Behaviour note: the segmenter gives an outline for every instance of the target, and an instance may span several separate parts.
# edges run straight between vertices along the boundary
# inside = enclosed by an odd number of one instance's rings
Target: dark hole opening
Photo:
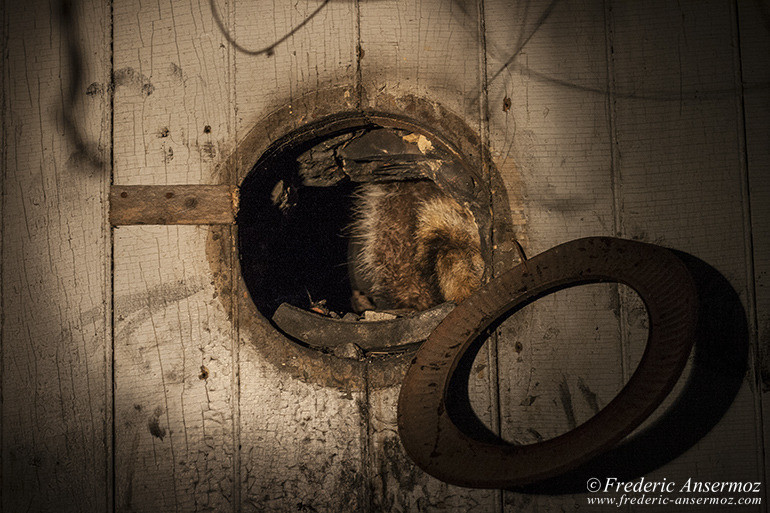
[[[455,152],[439,139],[401,128],[386,127],[363,120],[343,120],[342,126],[332,127],[317,124],[276,141],[259,159],[241,184],[239,213],[237,219],[239,253],[242,275],[255,306],[269,320],[283,302],[331,317],[358,320],[351,305],[352,290],[350,273],[351,223],[354,219],[355,195],[358,187],[366,183],[382,183],[428,181],[471,211],[481,233],[485,233],[489,225],[488,191],[480,178],[468,169]],[[488,254],[488,242],[481,237],[482,255]]]
[[[269,318],[283,302],[306,309],[314,302],[325,300],[327,309],[342,312],[349,311],[351,290],[347,265],[348,240],[344,232],[351,219],[351,205],[355,184],[348,180],[326,187],[305,186],[301,182],[297,157],[305,148],[289,148],[287,152],[268,161],[258,163],[242,185],[238,223],[241,266],[245,282],[258,309]]]

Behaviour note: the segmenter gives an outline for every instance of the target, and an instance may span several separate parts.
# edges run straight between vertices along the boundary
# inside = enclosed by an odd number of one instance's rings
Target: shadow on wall
[[[686,265],[696,284],[699,300],[699,315],[691,374],[675,402],[653,423],[613,449],[561,476],[514,490],[522,493],[555,495],[560,494],[585,493],[588,478],[616,477],[620,481],[630,481],[659,468],[683,454],[713,429],[729,408],[741,387],[747,370],[749,334],[745,311],[737,293],[724,276],[707,263],[689,254],[672,250]],[[479,338],[461,360],[451,382],[447,408],[458,427],[477,440],[494,444],[505,443],[484,425],[471,408],[468,389],[469,376],[472,364],[486,337]]]

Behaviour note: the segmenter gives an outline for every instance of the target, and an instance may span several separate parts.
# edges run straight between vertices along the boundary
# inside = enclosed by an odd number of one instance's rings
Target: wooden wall
[[[253,127],[280,109],[286,114],[282,127],[294,127],[340,109],[407,109],[410,95],[434,101],[464,122],[483,145],[473,149],[493,187],[501,176],[517,237],[532,256],[570,238],[609,234],[660,244],[697,257],[726,280],[709,312],[719,322],[733,293],[745,316],[747,333],[725,333],[724,343],[700,348],[671,399],[655,416],[706,409],[704,430],[679,433],[687,419],[667,422],[646,448],[672,457],[642,468],[649,479],[763,482],[763,504],[736,510],[766,511],[768,417],[770,305],[770,210],[768,133],[770,9],[766,1],[638,2],[567,0],[302,0],[294,2],[212,0],[228,40],[206,1],[113,2],[90,0],[63,3],[32,0],[2,5],[2,366],[2,511],[593,511],[584,488],[553,491],[468,490],[439,482],[413,466],[400,445],[395,418],[399,386],[374,379],[374,364],[352,365],[348,388],[300,378],[260,347],[276,333],[245,329],[239,320],[248,300],[235,288],[234,253],[225,259],[221,274],[210,263],[212,239],[232,248],[235,229],[194,226],[110,227],[107,221],[109,185],[236,184],[257,157],[243,151]],[[560,292],[529,306],[505,323],[480,351],[472,368],[471,401],[481,420],[508,440],[527,443],[566,432],[606,405],[630,377],[644,347],[648,319],[636,294],[621,285],[591,285]],[[496,274],[516,260],[508,233],[494,233]],[[270,46],[321,7],[309,22],[275,47]],[[221,282],[230,283],[231,299],[223,302]],[[406,369],[401,359],[391,365],[396,376]],[[675,511],[646,506],[625,511]],[[690,407],[675,409],[677,395]]]

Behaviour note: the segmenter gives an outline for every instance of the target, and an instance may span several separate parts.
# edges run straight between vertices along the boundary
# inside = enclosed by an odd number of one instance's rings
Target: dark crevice
[[[107,503],[113,512],[117,512],[117,492],[116,459],[117,438],[116,433],[116,397],[115,390],[116,376],[115,369],[116,365],[115,350],[116,337],[115,326],[115,258],[114,227],[108,226],[110,258],[110,276],[108,277],[109,309],[107,313],[108,325],[107,330],[110,334],[109,374],[110,378],[108,393],[110,398],[111,418],[111,450],[108,463],[108,480],[107,487],[108,499]],[[105,199],[109,194],[109,187],[113,185],[115,180],[114,152],[115,148],[115,89],[114,85],[115,69],[115,38],[114,1],[110,1],[109,6],[109,71],[110,75],[109,100],[110,117],[109,158],[109,175],[108,186],[105,191]],[[105,224],[109,213],[105,212]]]

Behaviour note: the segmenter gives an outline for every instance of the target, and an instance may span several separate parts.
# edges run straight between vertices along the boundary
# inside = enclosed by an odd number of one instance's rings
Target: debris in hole
[[[309,310],[322,315],[328,316],[330,312],[327,308],[320,306],[311,306]]]
[[[285,333],[314,347],[332,347],[342,340],[359,342],[361,338],[314,342],[319,323],[345,322],[344,330],[359,333],[349,322],[363,329],[379,329],[372,320],[404,322],[412,330],[427,322],[412,316],[446,301],[460,301],[480,284],[484,266],[479,234],[489,230],[489,192],[456,150],[423,133],[379,126],[372,123],[331,133],[327,136],[290,134],[265,153],[241,186],[241,202],[238,217],[238,234],[242,273],[257,308]],[[361,228],[363,218],[381,219],[374,232],[385,236],[374,251],[402,246],[398,252],[381,252],[380,279],[360,265],[366,245]],[[414,339],[399,332],[395,341],[359,344],[367,352]],[[392,210],[383,214],[380,204],[362,202],[362,198],[372,195],[384,198]],[[282,308],[291,305],[301,310],[306,318],[296,313],[278,315]],[[330,323],[329,332],[342,328]],[[308,302],[308,295],[323,300]]]
[[[283,212],[287,210],[292,206],[290,196],[293,195],[293,189],[290,187],[284,187],[284,180],[279,180],[275,185],[271,193],[271,203],[276,206]]]
[[[411,312],[398,317],[377,322],[365,322],[352,313],[341,319],[319,316],[306,310],[284,303],[276,311],[271,320],[278,327],[286,334],[293,338],[301,341],[308,346],[335,352],[339,346],[351,341],[368,354],[372,354],[385,348],[397,348],[424,341],[455,306],[450,303],[445,303],[423,312]],[[370,316],[381,312],[371,312]]]
[[[346,179],[346,174],[340,169],[340,160],[337,153],[340,147],[355,137],[357,133],[353,132],[344,134],[322,141],[299,155],[296,160],[299,165],[298,173],[303,185],[311,187],[326,187],[334,185]]]
[[[410,132],[387,129],[378,129],[366,132],[348,142],[337,151],[337,156],[341,164],[342,171],[354,182],[384,182],[426,179],[435,180],[441,168],[453,166],[454,158],[446,152],[430,151],[434,148],[425,136],[414,134]]]
[[[403,136],[403,140],[409,143],[416,144],[418,148],[421,152],[425,154],[433,149],[433,145],[425,136],[421,134],[412,133],[407,135]]]
[[[401,130],[379,128],[346,133],[320,142],[297,156],[296,161],[299,165],[298,173],[304,186],[315,187],[329,187],[348,180],[357,183],[429,179],[435,181],[443,177],[446,186],[467,192],[473,184],[458,172],[454,156],[444,150],[436,149],[431,141],[424,135]]]
[[[310,305],[309,310],[315,313],[328,317],[334,318],[336,319],[341,317],[338,313],[331,310],[326,306],[327,300],[323,299],[318,301],[314,301],[310,298]]]
[[[396,315],[386,312],[382,312],[378,311],[368,310],[363,314],[362,320],[367,322],[389,320],[396,319],[397,317]]]

